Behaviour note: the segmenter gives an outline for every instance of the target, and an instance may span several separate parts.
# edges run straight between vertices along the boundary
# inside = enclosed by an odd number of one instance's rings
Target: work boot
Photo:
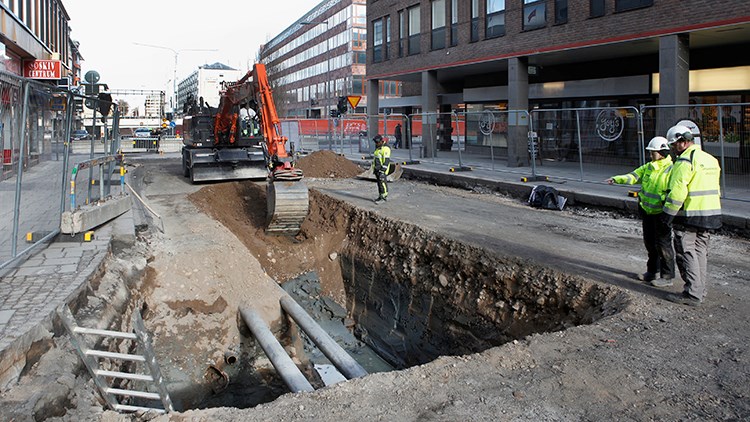
[[[374,202],[377,204],[379,204],[386,201],[386,198],[381,196],[379,196]]]
[[[637,275],[637,279],[641,281],[648,282],[652,281],[656,278],[654,273],[646,272],[642,274]]]
[[[667,300],[671,302],[685,305],[695,307],[701,306],[701,300],[697,299],[686,292],[683,292],[679,294],[668,294],[666,297]]]
[[[673,279],[671,278],[659,278],[651,281],[645,282],[648,284],[655,287],[660,287],[660,288],[673,286]]]

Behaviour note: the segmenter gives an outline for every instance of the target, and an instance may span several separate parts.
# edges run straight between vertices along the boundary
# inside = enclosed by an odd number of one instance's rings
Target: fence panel
[[[665,137],[668,128],[675,124],[684,124],[693,130],[696,140],[703,150],[711,154],[719,160],[722,170],[721,184],[723,198],[750,202],[750,103],[722,103],[718,104],[697,104],[642,107],[641,112],[646,138],[652,133]]]
[[[644,148],[639,111],[633,107],[602,107],[597,108],[545,109],[532,110],[532,131],[537,135],[537,162],[542,171],[553,172],[557,177],[575,180],[600,182],[605,174],[623,174],[644,163]]]

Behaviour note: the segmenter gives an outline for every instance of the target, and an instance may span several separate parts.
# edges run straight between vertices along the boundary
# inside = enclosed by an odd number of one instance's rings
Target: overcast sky
[[[254,63],[259,46],[274,37],[318,4],[322,0],[233,0],[188,1],[166,0],[97,1],[85,0],[62,0],[70,17],[71,37],[80,43],[80,50],[83,57],[82,76],[89,70],[96,70],[101,76],[100,82],[109,84],[110,89],[139,89],[171,91],[175,64],[175,54],[170,50],[140,46],[134,43],[162,46],[178,51],[177,80],[183,79],[200,65],[220,62],[240,70],[246,70]],[[217,51],[188,51],[192,49]]]

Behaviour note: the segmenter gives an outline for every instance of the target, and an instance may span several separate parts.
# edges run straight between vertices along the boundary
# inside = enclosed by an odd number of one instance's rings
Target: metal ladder
[[[150,336],[146,329],[139,311],[134,311],[131,320],[133,332],[124,332],[87,328],[78,326],[68,306],[64,306],[57,312],[70,336],[71,342],[91,375],[101,395],[112,410],[123,412],[150,411],[165,413],[174,411],[169,394],[165,386],[151,345]],[[84,335],[122,339],[136,343],[141,355],[118,353],[87,348]],[[111,362],[124,361],[136,362],[136,366],[142,366],[148,369],[148,374],[123,372],[100,369],[99,358],[109,359]],[[135,390],[116,388],[112,387],[108,381],[113,381],[117,379],[129,380],[145,384],[145,390]],[[154,406],[123,404],[118,400],[118,396],[139,398]],[[156,401],[161,400],[161,407]]]

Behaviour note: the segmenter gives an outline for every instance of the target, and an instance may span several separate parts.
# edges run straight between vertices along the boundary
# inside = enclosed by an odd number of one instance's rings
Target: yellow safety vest
[[[376,148],[373,154],[374,157],[373,162],[373,166],[375,170],[382,171],[386,171],[390,160],[391,153],[391,149],[387,145],[383,145],[382,147]]]
[[[612,178],[616,184],[641,184],[641,189],[638,193],[640,207],[648,214],[657,214],[661,213],[663,207],[669,180],[669,175],[672,168],[672,159],[670,155],[663,159],[649,162],[644,165],[625,175],[619,175]]]
[[[701,229],[717,229],[721,227],[722,223],[720,196],[720,178],[721,170],[718,161],[711,155],[705,152],[697,145],[693,145],[688,148],[677,158],[670,175],[668,196],[665,201],[663,212],[675,217],[673,223]]]

